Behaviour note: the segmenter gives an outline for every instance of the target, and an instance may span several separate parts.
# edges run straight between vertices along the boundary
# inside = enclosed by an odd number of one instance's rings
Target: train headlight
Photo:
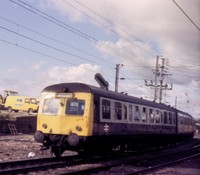
[[[80,126],[76,126],[76,130],[80,132],[81,130],[82,132],[82,128]]]
[[[42,126],[44,129],[47,129],[47,124],[44,123]]]

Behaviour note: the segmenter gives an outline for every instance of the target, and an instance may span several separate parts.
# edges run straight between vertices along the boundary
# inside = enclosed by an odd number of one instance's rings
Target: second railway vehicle
[[[191,116],[188,114],[166,105],[153,102],[104,89],[81,83],[63,83],[49,86],[42,91],[37,121],[37,130],[35,133],[35,140],[42,143],[44,148],[50,148],[55,155],[56,156],[60,156],[65,150],[88,151],[101,151],[105,150],[109,151],[117,148],[122,150],[126,147],[131,147],[137,145],[160,144],[165,144],[169,142],[176,142],[180,140],[190,139],[193,138],[194,130],[194,124]]]

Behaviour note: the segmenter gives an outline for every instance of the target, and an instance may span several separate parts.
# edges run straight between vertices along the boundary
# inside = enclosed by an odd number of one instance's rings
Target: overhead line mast
[[[149,83],[146,79],[145,81],[145,85],[151,87],[155,88],[154,89],[154,101],[157,102],[162,103],[163,95],[163,90],[172,90],[172,83],[170,88],[169,86],[168,88],[168,83],[164,84],[164,80],[165,76],[172,75],[168,73],[167,74],[166,65],[166,61],[167,59],[160,56],[157,56],[156,61],[156,67],[154,71],[153,69],[153,71],[155,75],[155,78],[154,83],[152,79]],[[161,66],[159,63],[161,59]]]

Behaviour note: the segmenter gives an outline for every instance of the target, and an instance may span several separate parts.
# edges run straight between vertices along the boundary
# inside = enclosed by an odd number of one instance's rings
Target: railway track
[[[109,156],[109,158],[104,156],[97,156],[91,155],[86,157],[82,155],[75,155],[71,156],[67,156],[58,158],[55,157],[47,158],[34,159],[26,160],[14,161],[4,162],[0,163],[0,174],[5,174],[3,175],[10,174],[16,174],[32,172],[37,172],[46,170],[50,169],[63,168],[69,167],[69,169],[80,165],[95,163],[108,160],[113,159],[113,156]],[[115,155],[116,160],[117,159],[121,159],[120,158],[121,155]]]
[[[68,163],[72,161],[70,160],[78,160],[79,158],[80,157],[76,155],[74,156],[68,156],[59,158],[59,159],[55,157],[51,158],[45,158],[26,160],[14,161],[8,162],[4,162],[0,163],[0,174],[12,174],[25,173],[33,171],[37,171],[51,168],[55,168],[63,166]]]
[[[121,175],[119,174],[128,175],[136,175],[143,174],[157,170],[160,168],[166,167],[170,165],[200,156],[200,145],[196,145],[196,146],[191,148],[178,151],[156,154],[158,155],[149,154],[138,157],[127,157],[127,159],[120,160],[112,162],[104,163],[98,166],[94,167],[90,167],[63,173],[62,174],[62,175],[71,174],[69,175],[88,174],[100,174],[98,175],[107,174],[114,174]]]
[[[69,156],[59,158],[48,158],[25,160],[9,162],[4,162],[0,163],[0,174],[18,174],[22,173],[35,172],[35,174],[40,174],[40,172],[44,172],[44,174],[48,170],[54,174],[115,174],[128,174],[126,175],[133,174],[143,174],[147,172],[156,170],[156,169],[177,163],[177,162],[192,158],[196,156],[200,156],[200,145],[196,145],[191,148],[183,149],[179,151],[175,150],[169,151],[161,151],[161,152],[138,155],[134,153],[128,153],[121,155],[116,154],[105,157],[99,156],[88,157],[87,159],[77,155]]]

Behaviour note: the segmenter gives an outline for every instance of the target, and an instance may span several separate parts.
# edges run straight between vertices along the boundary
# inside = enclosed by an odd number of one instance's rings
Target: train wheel
[[[61,157],[62,153],[64,152],[62,148],[57,146],[52,146],[51,148],[51,152],[57,157]]]

